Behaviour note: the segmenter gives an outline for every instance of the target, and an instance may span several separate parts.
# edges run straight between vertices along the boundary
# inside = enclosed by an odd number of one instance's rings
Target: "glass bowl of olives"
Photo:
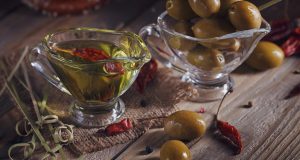
[[[270,32],[270,26],[262,17],[256,6],[251,3],[246,1],[230,0],[216,0],[212,1],[204,0],[168,0],[166,4],[167,11],[163,12],[157,19],[157,24],[153,24],[143,27],[139,33],[154,56],[166,66],[180,72],[184,81],[192,83],[198,94],[191,96],[192,100],[199,101],[211,101],[221,99],[229,88],[233,87],[233,81],[229,75],[236,68],[243,63],[252,52],[258,43],[266,34]],[[204,8],[200,5],[207,5]]]

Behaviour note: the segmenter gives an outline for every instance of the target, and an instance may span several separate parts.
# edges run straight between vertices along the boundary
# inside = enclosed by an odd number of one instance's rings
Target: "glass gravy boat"
[[[54,33],[48,34],[40,44],[33,49],[30,55],[30,59],[31,65],[47,79],[47,80],[61,91],[70,95],[74,98],[74,102],[70,109],[72,117],[76,124],[86,127],[93,127],[107,125],[117,120],[125,112],[125,106],[123,102],[119,97],[132,85],[138,75],[141,67],[151,59],[151,55],[140,37],[132,33],[119,31],[106,30],[91,28],[75,28],[59,31]]]
[[[214,101],[222,98],[229,88],[233,87],[233,81],[230,77],[229,74],[247,59],[254,49],[259,41],[268,33],[270,32],[270,26],[263,18],[261,28],[242,31],[238,31],[233,33],[227,34],[220,37],[216,37],[205,39],[201,39],[189,36],[179,33],[174,30],[174,26],[178,22],[168,15],[167,12],[163,12],[157,19],[157,24],[153,24],[146,26],[141,29],[139,34],[146,43],[153,56],[168,67],[180,72],[182,76],[182,80],[187,82],[192,83],[198,94],[192,96],[190,100],[201,102]]]

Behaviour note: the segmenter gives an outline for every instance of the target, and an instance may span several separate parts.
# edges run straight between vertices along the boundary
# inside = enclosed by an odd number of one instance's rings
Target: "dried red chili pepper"
[[[241,137],[238,131],[235,127],[231,125],[227,122],[222,121],[218,120],[216,120],[216,126],[221,135],[224,137],[227,142],[232,144],[234,146],[235,150],[235,154],[240,154],[242,150],[242,144]]]
[[[276,42],[284,39],[288,37],[292,32],[295,26],[293,22],[289,20],[276,20],[271,22],[271,27],[272,29],[270,33],[266,35],[263,39],[269,41]]]
[[[289,99],[295,96],[300,95],[300,83],[294,87],[285,98],[285,99]]]
[[[112,124],[110,125],[105,128],[105,133],[109,136],[110,136],[122,133],[131,129],[132,127],[133,129],[133,126],[130,120],[131,119],[126,118],[128,119],[124,119],[117,123]]]
[[[82,48],[78,49],[78,48],[76,49],[71,53],[75,56],[77,56],[83,59],[94,62],[100,60],[107,59],[110,57],[102,50],[101,50],[93,48]]]
[[[225,98],[229,93],[233,92],[232,87],[224,96],[222,100],[219,105],[215,120],[216,122],[216,127],[221,136],[230,144],[234,147],[235,151],[235,154],[240,154],[242,150],[243,145],[242,144],[240,133],[238,131],[235,127],[231,125],[227,122],[222,121],[218,119],[218,115],[223,102]]]
[[[295,28],[293,32],[289,38],[281,45],[281,49],[282,48],[284,52],[286,57],[290,56],[296,53],[300,53],[300,27],[296,27],[298,28]]]
[[[143,93],[145,88],[146,88],[147,84],[151,82],[154,78],[157,71],[157,62],[153,59],[151,59],[150,62],[147,63],[142,67],[140,72],[137,78],[135,83],[138,91],[141,93]]]

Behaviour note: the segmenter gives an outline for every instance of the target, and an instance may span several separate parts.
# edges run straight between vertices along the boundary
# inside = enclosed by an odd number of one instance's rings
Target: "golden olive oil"
[[[66,41],[53,45],[51,56],[56,58],[48,58],[52,66],[60,78],[60,79],[64,85],[74,97],[82,103],[95,104],[100,104],[112,101],[128,89],[131,85],[137,76],[139,67],[138,61],[129,59],[131,53],[124,52],[124,49],[119,47],[115,44],[103,41],[93,40],[76,40],[72,41]],[[99,50],[104,52],[108,58],[97,61],[90,61],[79,56],[73,54],[75,50],[86,49],[86,48]]]

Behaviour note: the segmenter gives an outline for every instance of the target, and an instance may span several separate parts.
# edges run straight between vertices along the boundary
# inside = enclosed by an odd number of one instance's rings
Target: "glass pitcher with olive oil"
[[[79,125],[87,127],[103,126],[111,123],[118,119],[125,111],[125,105],[119,97],[132,85],[138,74],[141,67],[151,59],[151,56],[140,37],[132,33],[128,32],[105,30],[90,28],[76,28],[60,31],[47,35],[39,45],[33,49],[30,57],[31,65],[45,77],[52,84],[62,91],[70,95],[75,99],[73,104],[70,108],[73,120]]]

